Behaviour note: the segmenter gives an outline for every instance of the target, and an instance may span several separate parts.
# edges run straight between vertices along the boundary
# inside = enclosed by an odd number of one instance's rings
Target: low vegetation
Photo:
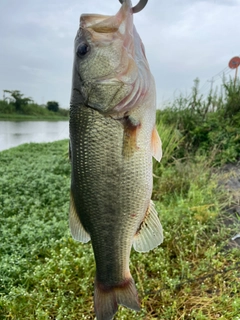
[[[182,138],[180,145],[174,151],[172,156],[179,159],[184,157],[202,155],[213,158],[214,164],[221,164],[236,161],[240,156],[240,81],[234,82],[231,78],[228,82],[224,79],[221,92],[211,90],[206,98],[199,94],[199,80],[195,79],[192,94],[188,97],[179,96],[172,104],[168,106],[162,111],[157,111],[157,122],[174,127]]]
[[[207,102],[201,98],[197,108],[192,103],[200,100],[193,96],[182,105],[177,102],[157,114],[159,131],[163,141],[164,157],[160,164],[154,163],[154,185],[153,196],[164,230],[165,239],[163,245],[148,253],[142,254],[132,251],[130,268],[135,280],[142,302],[142,309],[139,313],[120,307],[115,319],[124,320],[134,319],[151,320],[239,320],[240,300],[240,249],[228,249],[229,240],[235,231],[224,225],[225,209],[229,202],[229,196],[217,185],[220,178],[217,167],[224,163],[235,161],[239,158],[239,110],[235,104],[231,105],[229,96],[220,104],[210,104],[204,115]],[[0,319],[3,320],[94,319],[93,304],[93,291],[95,268],[91,245],[78,243],[71,238],[68,227],[68,217],[70,174],[70,167],[67,154],[68,140],[45,144],[33,144],[23,145],[0,153],[0,232],[1,236],[0,249],[1,262],[0,267]]]
[[[46,105],[39,105],[35,103],[32,99],[28,97],[24,97],[24,96],[20,91],[16,90],[5,90],[5,96],[4,100],[0,100],[0,120],[66,120],[68,117],[69,111],[65,109],[60,108],[58,102],[54,101],[48,101]]]

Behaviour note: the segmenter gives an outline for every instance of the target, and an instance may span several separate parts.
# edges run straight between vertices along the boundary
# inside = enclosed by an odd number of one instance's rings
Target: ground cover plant
[[[164,157],[160,164],[154,163],[154,181],[153,198],[163,226],[165,239],[162,245],[149,253],[143,254],[132,251],[130,269],[135,280],[142,303],[142,309],[139,313],[120,307],[115,319],[120,320],[138,319],[145,320],[211,320],[215,319],[228,320],[240,320],[240,250],[228,247],[229,239],[238,232],[239,225],[229,227],[223,223],[226,216],[225,208],[231,200],[225,189],[221,189],[218,185],[220,174],[217,166],[240,156],[235,147],[235,140],[231,138],[233,151],[224,154],[221,143],[209,139],[203,148],[203,142],[193,140],[194,134],[187,128],[188,122],[183,119],[188,118],[192,123],[196,123],[197,113],[189,110],[178,109],[174,106],[158,113],[158,129],[163,141]],[[78,243],[71,238],[68,227],[68,217],[70,174],[70,167],[68,159],[68,140],[44,144],[26,144],[0,153],[0,312],[0,320],[63,320],[94,319],[93,304],[93,291],[95,268],[91,245]],[[231,124],[231,136],[238,135],[238,116],[235,112],[236,119]],[[206,115],[207,126],[214,118],[214,114],[208,110],[212,114]],[[219,135],[226,139],[225,133],[217,122]],[[199,130],[204,132],[205,122],[198,121]],[[221,118],[216,109],[216,117]]]

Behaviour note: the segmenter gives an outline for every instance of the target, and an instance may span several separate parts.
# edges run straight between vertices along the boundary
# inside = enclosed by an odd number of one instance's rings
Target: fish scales
[[[152,156],[161,161],[161,141],[155,126],[156,103],[155,84],[148,65],[143,44],[133,24],[131,4],[131,0],[125,0],[116,16],[90,15],[81,15],[80,26],[75,39],[75,51],[70,109],[70,139],[69,152],[71,163],[71,191],[69,224],[73,238],[84,243],[91,240],[96,264],[96,274],[94,290],[94,309],[98,320],[111,320],[118,309],[118,303],[139,312],[140,305],[135,284],[129,269],[130,252],[132,247],[138,252],[146,252],[158,246],[163,240],[162,227],[151,199],[152,187]]]
[[[101,115],[98,111],[84,107],[71,107],[71,118],[70,116],[72,159],[73,166],[72,175],[73,195],[83,227],[89,232],[92,238],[97,268],[97,278],[110,286],[124,280],[128,269],[129,257],[133,237],[145,215],[149,204],[148,200],[151,195],[151,161],[151,156],[144,151],[136,153],[131,158],[123,154],[123,142],[124,130],[122,125],[118,121]],[[148,197],[145,196],[148,189]]]

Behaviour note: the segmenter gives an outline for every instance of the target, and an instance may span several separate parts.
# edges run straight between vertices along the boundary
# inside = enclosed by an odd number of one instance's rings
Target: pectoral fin
[[[137,143],[138,130],[141,128],[141,123],[137,120],[130,116],[127,116],[120,120],[123,125],[124,129],[123,146],[123,155],[126,156],[130,157],[138,148]]]
[[[71,194],[70,200],[70,204],[69,221],[70,230],[73,238],[78,241],[85,243],[87,243],[89,240],[90,242],[90,235],[87,233],[82,225],[77,213],[76,210],[73,197]]]
[[[158,216],[156,209],[155,211],[154,203],[150,200],[150,204],[146,214],[145,218],[141,224],[139,229],[136,234],[134,238],[133,246],[136,251],[141,252],[148,252],[148,251],[153,249],[159,245],[163,242],[163,230],[160,222]]]
[[[159,163],[162,157],[162,143],[157,130],[155,126],[152,132],[152,137],[151,141],[152,147],[152,155]]]

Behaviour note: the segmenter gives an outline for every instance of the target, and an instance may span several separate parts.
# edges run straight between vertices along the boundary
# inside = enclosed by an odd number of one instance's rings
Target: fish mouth
[[[89,29],[91,28],[94,32],[99,33],[110,33],[117,32],[119,28],[119,24],[120,25],[116,19],[114,19],[114,16],[110,16],[97,14],[82,14],[80,20],[80,28],[85,29]]]
[[[126,25],[128,25],[128,29],[131,25],[131,29],[133,27],[132,10],[131,0],[126,0],[124,1],[119,1],[123,4],[122,5],[120,9],[117,13],[116,15],[112,16],[96,14],[85,14],[81,15],[80,22],[80,27],[84,29],[88,29],[91,28],[94,32],[99,33],[110,33],[119,31],[123,34],[126,30]],[[124,25],[124,30],[120,30],[123,29],[123,23]]]

